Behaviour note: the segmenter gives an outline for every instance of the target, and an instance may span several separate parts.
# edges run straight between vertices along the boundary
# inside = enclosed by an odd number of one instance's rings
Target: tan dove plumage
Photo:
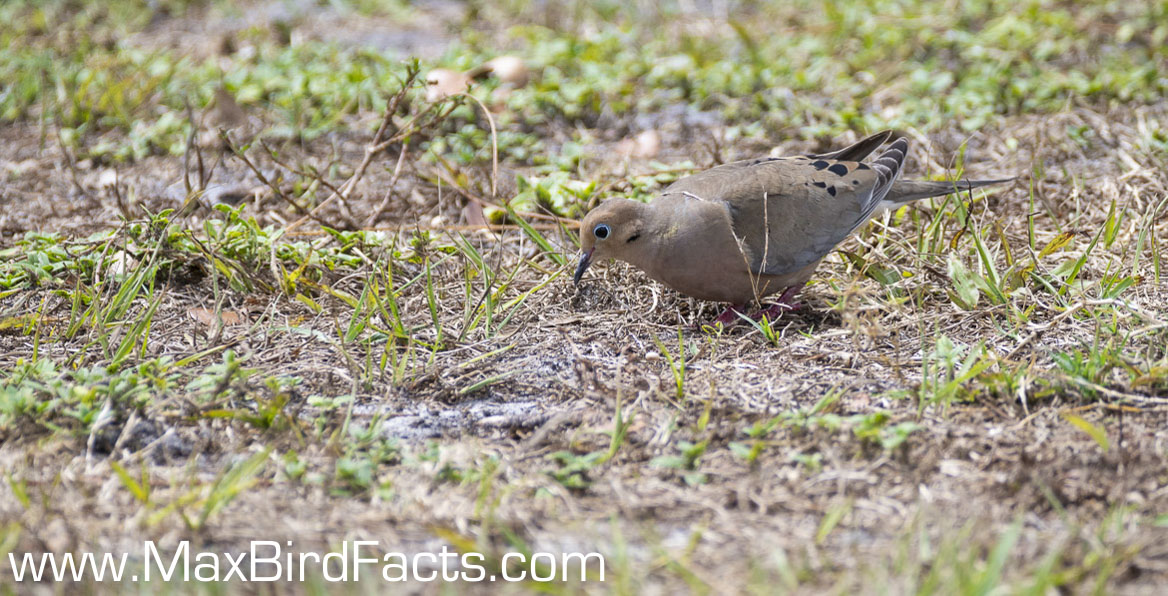
[[[644,271],[648,276],[684,294],[704,300],[727,302],[733,305],[717,320],[729,324],[751,302],[781,291],[780,303],[764,312],[773,320],[776,313],[791,308],[791,300],[808,280],[820,261],[848,236],[883,208],[895,208],[916,200],[1013,180],[937,182],[899,180],[907,151],[907,139],[899,138],[869,164],[860,162],[891,137],[891,131],[883,131],[833,153],[781,158],[767,157],[724,164],[676,181],[649,204],[620,198],[607,200],[587,214],[580,229],[582,255],[573,280],[577,283],[593,261],[610,258],[626,261]]]

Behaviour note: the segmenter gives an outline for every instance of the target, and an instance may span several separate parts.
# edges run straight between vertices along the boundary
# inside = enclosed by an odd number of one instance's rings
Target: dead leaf
[[[659,134],[654,130],[646,130],[633,137],[628,137],[619,142],[616,147],[617,154],[627,157],[641,159],[645,159],[654,157],[659,153],[661,143]]]
[[[214,327],[217,323],[217,319],[216,314],[213,310],[204,308],[190,308],[187,313],[194,321],[208,327]],[[246,320],[242,314],[232,311],[222,311],[219,316],[219,320],[221,320],[223,325],[227,326],[243,324]]]
[[[488,223],[480,204],[473,202],[469,202],[462,210],[462,214],[464,219],[468,225],[479,226],[486,226]]]

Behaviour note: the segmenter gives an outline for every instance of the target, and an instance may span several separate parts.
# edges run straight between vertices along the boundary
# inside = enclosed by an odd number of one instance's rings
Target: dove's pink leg
[[[765,315],[768,321],[774,321],[781,317],[782,313],[800,309],[803,305],[793,300],[801,289],[801,286],[792,286],[785,289],[776,303],[749,316],[757,322]],[[722,323],[723,327],[729,327],[740,322],[739,312],[745,314],[748,304],[732,305],[716,318],[712,323]]]
[[[748,304],[743,304],[741,305],[733,305],[728,308],[713,321],[713,323],[721,323],[725,327],[729,327],[739,322],[740,318],[738,313],[745,313]]]
[[[760,320],[765,315],[768,321],[774,321],[781,317],[784,312],[797,310],[801,308],[802,304],[794,301],[795,296],[801,290],[801,286],[793,286],[786,288],[779,298],[777,303],[773,304],[766,308],[761,310],[752,317],[756,320]]]

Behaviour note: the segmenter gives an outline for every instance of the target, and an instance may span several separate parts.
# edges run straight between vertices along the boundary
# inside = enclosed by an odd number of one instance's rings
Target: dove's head
[[[582,255],[574,275],[574,282],[578,284],[583,274],[594,260],[613,258],[635,263],[640,259],[635,258],[645,247],[647,204],[626,199],[611,199],[604,202],[587,214],[583,221],[579,232]]]

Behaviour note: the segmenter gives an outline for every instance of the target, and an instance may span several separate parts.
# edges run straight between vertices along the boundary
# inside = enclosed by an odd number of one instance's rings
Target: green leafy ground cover
[[[829,2],[670,4],[505,2],[484,4],[123,2],[9,2],[0,7],[0,132],[4,140],[0,249],[0,552],[116,551],[144,538],[229,551],[252,539],[286,540],[319,552],[371,534],[388,550],[434,549],[438,543],[484,554],[495,567],[507,551],[597,550],[607,555],[607,581],[511,585],[512,591],[639,592],[643,590],[962,593],[1080,591],[1153,592],[1168,570],[1164,415],[1168,388],[1164,266],[1168,92],[1168,5],[1162,2]],[[819,150],[885,127],[910,136],[914,177],[1021,177],[1012,187],[935,201],[881,217],[826,261],[806,291],[807,309],[768,325],[701,330],[718,308],[674,294],[621,265],[600,269],[578,290],[570,285],[575,219],[608,196],[650,197],[665,184],[694,170],[748,155]],[[426,72],[438,67],[464,71],[503,54],[522,57],[531,76],[516,86],[487,75],[465,96],[427,102]],[[631,156],[626,144],[648,130],[659,140],[657,149]]]

